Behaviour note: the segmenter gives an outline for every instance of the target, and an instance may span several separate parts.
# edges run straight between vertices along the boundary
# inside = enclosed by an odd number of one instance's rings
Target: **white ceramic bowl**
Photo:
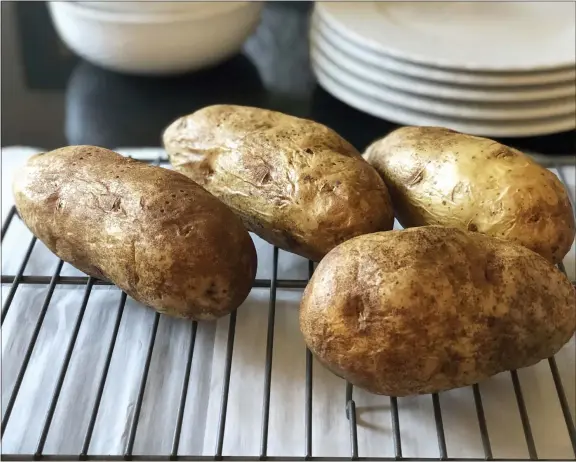
[[[125,1],[105,0],[103,1],[78,1],[74,2],[77,6],[104,11],[120,13],[144,14],[165,13],[188,13],[201,14],[222,13],[238,7],[249,2],[231,2],[222,0],[212,1]]]
[[[56,29],[63,42],[74,52],[88,61],[101,67],[120,72],[133,74],[156,75],[177,74],[215,65],[238,52],[246,39],[255,29],[259,21],[262,2],[236,2],[236,7],[217,12],[206,10],[201,12],[145,13],[112,12],[88,7],[74,2],[48,2],[50,13]]]

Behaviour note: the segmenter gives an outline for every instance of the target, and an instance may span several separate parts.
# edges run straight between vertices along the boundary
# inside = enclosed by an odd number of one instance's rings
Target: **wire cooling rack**
[[[158,331],[162,315],[155,313],[147,343],[145,357],[140,373],[138,389],[122,451],[114,454],[90,454],[90,448],[106,384],[110,376],[110,368],[127,299],[126,294],[121,293],[103,365],[98,374],[98,383],[91,407],[85,410],[90,415],[80,451],[73,454],[46,454],[44,450],[89,301],[95,288],[112,284],[89,277],[61,275],[64,262],[59,260],[52,275],[25,275],[26,268],[37,242],[32,236],[16,274],[2,274],[1,283],[9,289],[2,308],[1,317],[3,326],[18,289],[28,285],[47,287],[35,325],[9,396],[2,396],[5,403],[1,428],[3,438],[7,426],[14,417],[14,409],[26,374],[30,372],[30,362],[55,291],[58,287],[79,286],[78,313],[62,361],[50,365],[58,370],[54,389],[44,391],[51,395],[48,408],[42,420],[40,435],[34,450],[1,455],[6,460],[276,460],[523,460],[519,458],[500,458],[494,455],[480,385],[471,387],[482,453],[479,457],[451,457],[447,448],[447,440],[440,397],[437,393],[427,397],[431,402],[437,445],[436,454],[425,457],[406,456],[400,414],[400,400],[391,396],[389,400],[389,421],[394,453],[383,456],[363,456],[358,435],[360,426],[353,386],[347,383],[343,395],[333,397],[342,404],[339,418],[346,421],[349,444],[349,455],[332,457],[315,455],[313,444],[313,432],[322,431],[313,427],[313,357],[307,349],[301,352],[305,357],[304,411],[301,417],[301,426],[292,430],[303,434],[303,445],[299,456],[269,455],[271,391],[278,291],[283,289],[302,291],[307,283],[307,279],[278,279],[279,249],[273,248],[271,278],[254,280],[254,289],[269,289],[264,366],[257,374],[263,383],[260,408],[254,408],[250,411],[261,415],[261,426],[252,430],[259,434],[259,452],[249,455],[224,454],[224,447],[230,396],[230,386],[237,319],[236,311],[229,316],[223,370],[213,451],[200,454],[187,454],[180,451],[185,409],[190,404],[188,392],[199,326],[198,322],[189,322],[189,340],[186,350],[185,368],[179,388],[178,405],[174,418],[171,451],[160,454],[135,454],[134,447]],[[546,400],[559,402],[567,436],[576,461],[576,431],[565,389],[555,358],[549,358],[547,366],[552,378],[556,396],[547,396]],[[510,371],[515,403],[520,420],[528,458],[539,461],[532,425],[518,371]],[[2,242],[12,223],[20,219],[13,207],[1,227]],[[314,264],[308,261],[308,278],[313,274]]]

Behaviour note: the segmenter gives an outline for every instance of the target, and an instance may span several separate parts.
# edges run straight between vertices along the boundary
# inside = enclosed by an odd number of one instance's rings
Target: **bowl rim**
[[[219,2],[233,5],[233,7],[218,11],[211,10],[206,10],[202,12],[185,12],[181,11],[165,12],[157,12],[139,13],[116,11],[94,8],[81,4],[84,2],[74,1],[47,2],[50,9],[58,9],[65,10],[84,17],[88,19],[120,23],[149,24],[184,22],[190,21],[203,20],[213,17],[226,15],[244,8],[246,9],[258,5],[259,9],[262,7],[263,2],[257,1]]]

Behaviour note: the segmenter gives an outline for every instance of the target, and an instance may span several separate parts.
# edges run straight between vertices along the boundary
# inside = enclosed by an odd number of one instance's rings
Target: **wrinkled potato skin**
[[[405,227],[432,225],[452,226],[514,241],[540,254],[553,263],[559,263],[571,248],[575,234],[574,216],[565,187],[555,175],[519,151],[485,138],[466,135],[448,129],[433,127],[405,127],[370,145],[363,157],[376,168],[388,186],[399,222]]]
[[[90,146],[71,146],[35,156],[15,175],[13,186],[16,206],[20,216],[33,233],[54,253],[90,276],[110,280],[132,297],[162,313],[178,317],[205,320],[221,317],[238,307],[248,295],[256,272],[256,253],[252,240],[240,221],[226,206],[181,174],[130,159],[108,150]]]
[[[575,290],[565,276],[542,257],[526,248],[506,241],[452,228],[429,226],[398,231],[382,232],[357,237],[338,246],[321,261],[305,291],[300,310],[300,326],[308,347],[334,373],[373,393],[395,396],[429,393],[470,385],[500,372],[532,365],[556,353],[571,337],[576,329]]]
[[[377,173],[351,145],[330,129],[318,123],[263,109],[228,105],[217,105],[205,108],[177,120],[166,129],[163,138],[164,144],[174,168],[192,179],[224,202],[240,216],[247,228],[272,244],[310,259],[318,261],[337,244],[357,235],[393,228],[393,211],[386,186]]]

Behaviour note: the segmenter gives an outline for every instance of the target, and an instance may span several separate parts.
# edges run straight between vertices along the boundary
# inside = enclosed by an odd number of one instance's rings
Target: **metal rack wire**
[[[216,445],[212,455],[179,455],[179,445],[198,326],[198,322],[190,322],[190,338],[170,454],[138,455],[133,453],[135,439],[161,314],[155,314],[147,346],[145,361],[141,373],[135,407],[129,427],[129,435],[122,455],[92,455],[88,453],[127,298],[122,292],[104,365],[100,375],[98,388],[80,453],[76,454],[44,454],[44,447],[92,290],[95,286],[112,284],[89,277],[60,276],[64,261],[59,261],[51,276],[25,276],[24,272],[37,240],[32,237],[16,275],[2,275],[0,283],[12,285],[2,308],[2,325],[10,308],[18,287],[27,284],[48,285],[45,297],[13,389],[9,397],[1,427],[2,437],[9,422],[25,374],[55,289],[58,285],[84,285],[84,292],[74,327],[66,349],[35,451],[30,454],[1,454],[5,460],[188,460],[192,461],[209,460],[364,460],[494,460],[480,389],[477,384],[472,387],[484,458],[451,458],[448,453],[439,394],[431,395],[437,438],[439,457],[421,458],[404,457],[401,439],[401,425],[396,397],[390,399],[394,457],[359,457],[358,422],[352,384],[348,383],[342,403],[342,417],[348,420],[350,444],[350,457],[321,457],[313,455],[312,438],[312,409],[313,403],[312,356],[309,350],[301,353],[306,354],[305,381],[304,449],[301,457],[268,456],[268,447],[273,348],[277,290],[281,288],[302,289],[307,285],[307,280],[278,279],[278,248],[273,248],[272,279],[256,279],[253,288],[269,288],[268,314],[262,407],[262,425],[260,431],[260,452],[251,457],[222,455],[225,434],[236,323],[236,313],[231,313],[226,346],[224,381],[221,393]],[[530,460],[539,460],[521,385],[516,371],[510,371],[511,378]],[[576,461],[576,431],[560,375],[554,358],[549,358],[548,363]],[[2,225],[2,240],[17,215],[13,207]],[[313,272],[314,264],[308,263],[308,280]]]

